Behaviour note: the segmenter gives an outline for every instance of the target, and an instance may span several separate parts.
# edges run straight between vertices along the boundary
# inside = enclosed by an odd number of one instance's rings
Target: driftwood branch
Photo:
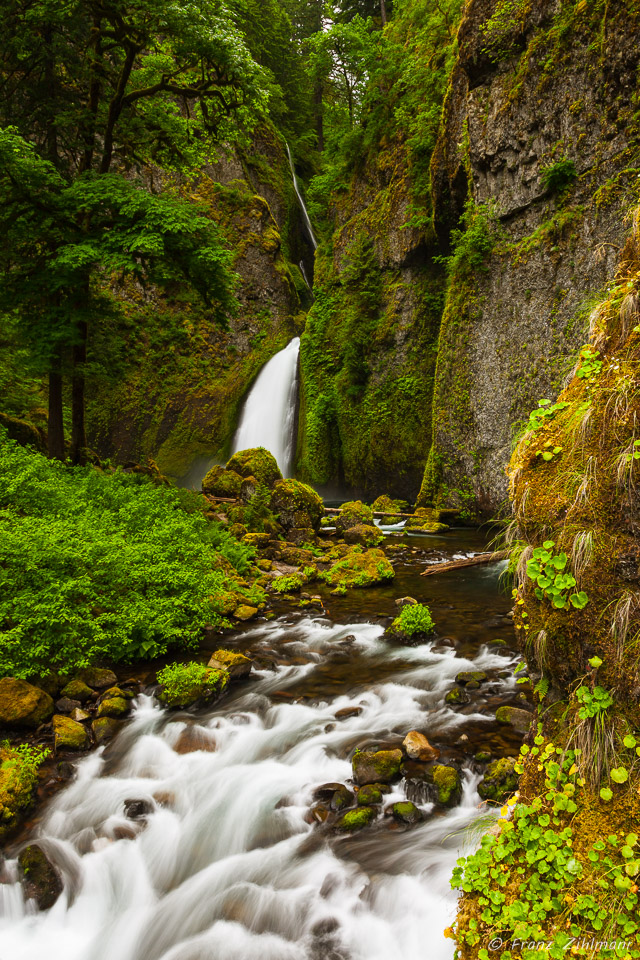
[[[448,561],[431,565],[421,573],[421,576],[428,576],[456,569],[473,566],[492,563],[505,559],[508,555],[508,551],[496,552],[481,554],[468,558],[458,560]]]

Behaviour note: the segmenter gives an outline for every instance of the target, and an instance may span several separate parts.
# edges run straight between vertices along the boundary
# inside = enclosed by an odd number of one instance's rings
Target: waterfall
[[[233,444],[233,452],[259,446],[265,447],[273,454],[284,476],[290,476],[293,467],[297,388],[297,369],[300,341],[297,336],[282,350],[270,359],[260,372],[247,397]]]
[[[302,214],[305,227],[314,251],[317,249],[317,243],[306,207],[304,200],[299,189],[296,173],[290,149],[288,144],[286,144],[287,153],[294,187]]]

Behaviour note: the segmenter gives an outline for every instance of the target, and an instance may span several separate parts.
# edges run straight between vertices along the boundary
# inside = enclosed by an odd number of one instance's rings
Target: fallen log
[[[498,552],[486,553],[477,555],[473,557],[450,561],[446,561],[431,565],[421,573],[421,576],[428,576],[456,569],[478,565],[493,563],[504,559],[508,557],[509,551],[500,551]]]
[[[374,511],[372,515],[376,518],[392,517],[413,518],[415,515],[411,513],[393,512],[378,512]],[[340,508],[333,508],[325,507],[325,513],[329,514],[337,514],[340,512]]]

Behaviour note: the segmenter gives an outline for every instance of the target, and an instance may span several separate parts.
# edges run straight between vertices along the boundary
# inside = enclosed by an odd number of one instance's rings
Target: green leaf
[[[607,802],[611,801],[613,797],[613,793],[611,789],[607,787],[603,787],[600,791],[600,796],[603,801]]]
[[[588,661],[592,668],[597,670],[602,665],[603,661],[598,656],[594,656]]]
[[[629,779],[629,774],[626,768],[622,767],[618,767],[611,770],[611,777],[613,781],[619,784],[625,783]]]

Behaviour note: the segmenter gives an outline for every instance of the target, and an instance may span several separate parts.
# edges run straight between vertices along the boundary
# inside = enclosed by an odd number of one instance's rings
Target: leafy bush
[[[573,161],[567,159],[563,159],[543,169],[541,175],[542,183],[546,191],[553,193],[561,193],[567,189],[574,181],[578,175],[576,167]]]
[[[166,666],[157,673],[157,680],[164,687],[160,698],[170,706],[187,706],[197,701],[222,691],[228,683],[228,674],[221,670],[211,668],[196,662],[190,662],[185,664],[175,663]]]
[[[38,779],[38,769],[50,753],[49,749],[25,744],[13,746],[6,740],[0,743],[0,839],[8,829],[15,825],[21,811],[29,805]]]
[[[91,467],[69,467],[17,446],[0,432],[0,675],[24,677],[54,669],[65,672],[103,658],[114,661],[159,656],[171,646],[188,647],[195,645],[205,624],[222,624],[221,608],[216,602],[235,584],[233,571],[247,572],[254,552],[234,539],[220,525],[206,521],[202,499],[186,491],[157,486],[146,477],[115,471],[108,474]]]
[[[428,634],[434,631],[434,622],[430,611],[427,605],[423,604],[412,604],[403,607],[400,614],[393,622],[392,629],[402,633],[409,637],[422,633]]]

